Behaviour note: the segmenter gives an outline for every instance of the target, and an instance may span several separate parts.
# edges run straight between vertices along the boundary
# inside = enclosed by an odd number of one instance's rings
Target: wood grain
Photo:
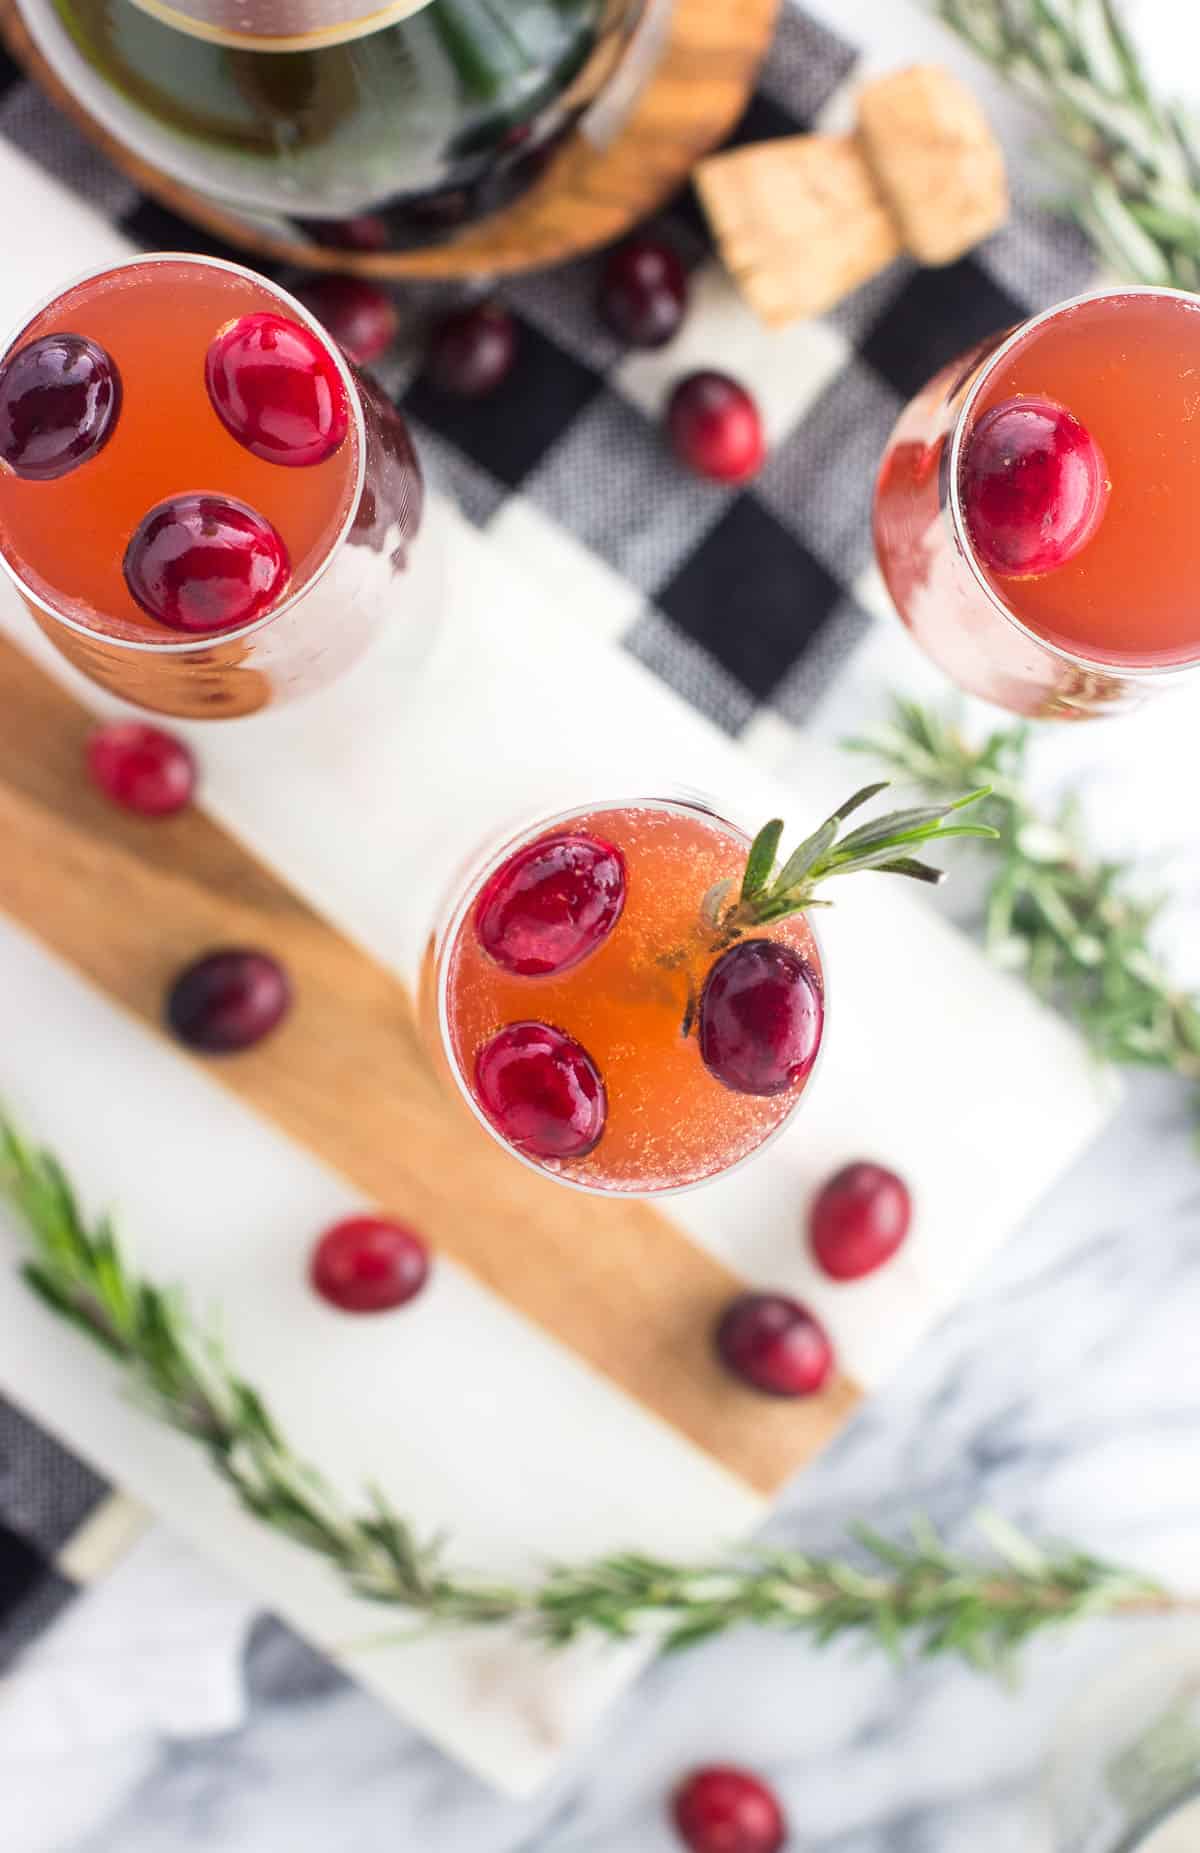
[[[400,981],[341,935],[200,811],[152,824],[120,812],[92,789],[80,771],[88,714],[14,646],[0,638],[0,842],[0,907],[151,1028],[159,1031],[164,990],[183,963],[220,945],[257,944],[282,958],[294,979],[297,1001],[290,1020],[257,1050],[202,1063],[210,1076],[346,1177],[371,1200],[416,1222],[438,1249],[747,1484],[768,1495],[830,1439],[855,1408],[861,1392],[845,1379],[808,1402],[777,1403],[745,1390],[723,1372],[710,1353],[709,1335],[720,1307],[745,1283],[694,1244],[667,1217],[645,1205],[586,1197],[538,1177],[500,1151],[435,1076],[419,1035],[412,997]]]
[[[361,253],[338,251],[268,234],[165,176],[113,138],[63,85],[32,43],[12,0],[0,0],[0,34],[9,48],[63,110],[140,189],[209,232],[258,256],[308,267],[398,278],[445,278],[517,272],[562,262],[616,239],[656,209],[685,182],[696,163],[725,137],[744,109],[773,32],[781,0],[676,0],[664,53],[619,137],[607,149],[596,148],[579,132],[565,142],[542,180],[515,204],[459,234],[451,243],[420,251]]]

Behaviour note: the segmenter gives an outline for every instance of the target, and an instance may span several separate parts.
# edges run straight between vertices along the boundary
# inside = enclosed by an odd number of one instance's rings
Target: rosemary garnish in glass
[[[777,858],[785,827],[782,819],[770,820],[753,839],[737,899],[730,901],[734,884],[727,879],[710,889],[701,906],[702,918],[713,931],[713,950],[722,951],[742,935],[817,906],[829,906],[830,899],[816,890],[835,876],[866,870],[895,874],[935,885],[944,880],[944,872],[910,853],[917,846],[958,837],[995,837],[996,829],[987,823],[947,823],[947,819],[990,795],[986,786],[941,802],[889,812],[843,835],[840,828],[851,815],[890,786],[887,780],[861,787],[795,849],[776,873]]]

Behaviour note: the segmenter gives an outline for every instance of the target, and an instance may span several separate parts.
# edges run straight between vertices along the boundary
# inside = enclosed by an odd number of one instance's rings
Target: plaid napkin
[[[786,724],[803,722],[870,629],[880,593],[871,565],[867,485],[901,403],[947,358],[987,333],[1087,284],[1095,263],[1077,232],[1021,197],[1012,224],[972,255],[939,272],[897,264],[823,319],[771,334],[753,320],[723,276],[690,189],[662,214],[662,226],[693,270],[693,314],[674,345],[653,355],[624,353],[595,316],[596,258],[503,285],[502,296],[520,319],[521,362],[498,394],[475,406],[442,400],[418,379],[416,344],[385,362],[379,376],[409,412],[428,463],[469,516],[562,596],[563,623],[587,623],[633,654],[729,733],[740,734],[766,711]],[[0,1670],[48,1624],[106,1559],[106,1541],[120,1534],[105,1484],[15,1410],[0,1402]],[[142,195],[92,149],[0,52],[0,132],[147,249],[193,249],[239,258]],[[698,364],[733,371],[760,399],[771,443],[769,460],[751,487],[720,487],[684,475],[664,452],[656,418],[671,381]],[[743,143],[842,123],[859,61],[858,50],[809,14],[788,5],[758,90],[732,140]],[[399,292],[416,326],[445,292],[424,287]]]

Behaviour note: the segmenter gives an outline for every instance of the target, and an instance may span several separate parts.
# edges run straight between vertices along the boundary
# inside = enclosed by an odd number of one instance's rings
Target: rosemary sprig
[[[989,837],[996,833],[989,823],[947,823],[946,819],[989,795],[985,785],[930,805],[889,812],[844,834],[841,827],[852,814],[889,787],[886,780],[860,788],[799,845],[776,873],[777,857],[784,830],[783,819],[773,819],[760,830],[750,848],[738,898],[730,904],[731,882],[721,882],[705,896],[701,916],[715,931],[717,947],[724,948],[743,933],[830,902],[816,890],[834,876],[866,870],[896,874],[933,884],[941,883],[945,873],[911,855],[918,845],[964,836]]]
[[[1022,784],[1029,734],[1023,725],[1000,729],[973,745],[948,719],[914,702],[896,701],[890,726],[871,737],[849,743],[936,795],[984,779],[991,788],[983,810],[996,833],[987,847],[991,868],[986,907],[986,940],[991,953],[1006,967],[1023,971],[1040,993],[1078,1024],[1101,1059],[1114,1063],[1166,1068],[1200,1088],[1200,1000],[1171,982],[1152,950],[1152,931],[1162,903],[1137,894],[1127,865],[1095,855],[1081,840],[1078,819],[1070,805],[1054,820],[1041,816]]]
[[[1019,89],[1049,110],[1059,135],[1047,152],[1072,186],[1067,204],[1107,262],[1120,274],[1146,283],[1200,290],[1200,125],[1191,112],[1156,97],[1113,0],[933,0],[939,16]]]
[[[819,1644],[854,1634],[896,1653],[906,1644],[926,1655],[957,1654],[979,1668],[994,1668],[1035,1633],[1087,1616],[1195,1609],[1142,1576],[1077,1551],[1043,1552],[998,1519],[983,1521],[993,1560],[982,1565],[948,1552],[927,1522],[916,1523],[910,1540],[896,1544],[862,1528],[856,1533],[860,1562],[752,1546],[720,1564],[680,1565],[634,1552],[612,1554],[577,1566],[555,1565],[524,1587],[450,1569],[444,1539],[425,1539],[375,1490],[361,1511],[351,1510],[317,1470],[295,1456],[259,1394],[231,1368],[215,1339],[196,1330],[182,1293],[161,1289],[127,1264],[107,1217],[88,1227],[65,1173],[50,1154],[32,1148],[0,1118],[0,1190],[20,1212],[32,1250],[22,1269],[27,1282],[49,1306],[104,1349],[153,1413],[202,1445],[234,1496],[263,1523],[323,1558],[350,1591],[428,1629],[512,1624],[552,1649],[591,1633],[619,1640],[650,1635],[668,1648],[684,1648],[740,1624],[804,1633]]]

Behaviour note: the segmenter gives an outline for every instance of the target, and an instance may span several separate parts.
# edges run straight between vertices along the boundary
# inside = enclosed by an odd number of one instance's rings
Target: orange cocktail
[[[198,257],[138,258],[81,281],[28,320],[0,357],[0,556],[45,632],[86,674],[142,705],[196,717],[241,714],[324,683],[358,654],[386,615],[416,628],[420,616],[403,597],[422,506],[421,475],[404,426],[392,407],[352,370],[303,306],[248,270]]]
[[[945,368],[904,411],[883,460],[876,493],[875,527],[878,562],[902,617],[924,649],[965,689],[1027,714],[1076,717],[1105,710],[1200,661],[1200,609],[1192,512],[1200,502],[1200,301],[1179,291],[1127,289],[1094,294],[1050,311]]]
[[[461,896],[437,944],[437,994],[442,1041],[455,1078],[476,1116],[516,1154],[565,1181],[591,1190],[648,1194],[685,1188],[725,1171],[757,1150],[791,1116],[811,1075],[822,1033],[824,990],[820,955],[809,922],[801,913],[778,921],[766,935],[740,940],[739,960],[758,964],[758,978],[781,987],[795,1014],[781,1064],[717,1073],[727,1052],[704,1039],[720,977],[721,939],[713,924],[727,891],[736,895],[751,844],[744,832],[698,804],[648,801],[590,808],[543,821],[490,856]]]
[[[488,851],[464,879],[432,938],[421,982],[424,1025],[476,1119],[518,1158],[580,1189],[649,1195],[684,1189],[731,1170],[783,1128],[810,1083],[825,1031],[825,977],[807,910],[829,904],[825,886],[854,871],[875,871],[930,883],[942,875],[913,852],[945,838],[996,832],[958,818],[983,792],[849,823],[886,786],[874,783],[853,793],[782,858],[783,820],[771,819],[752,838],[698,801],[639,800],[584,807],[549,817]]]

